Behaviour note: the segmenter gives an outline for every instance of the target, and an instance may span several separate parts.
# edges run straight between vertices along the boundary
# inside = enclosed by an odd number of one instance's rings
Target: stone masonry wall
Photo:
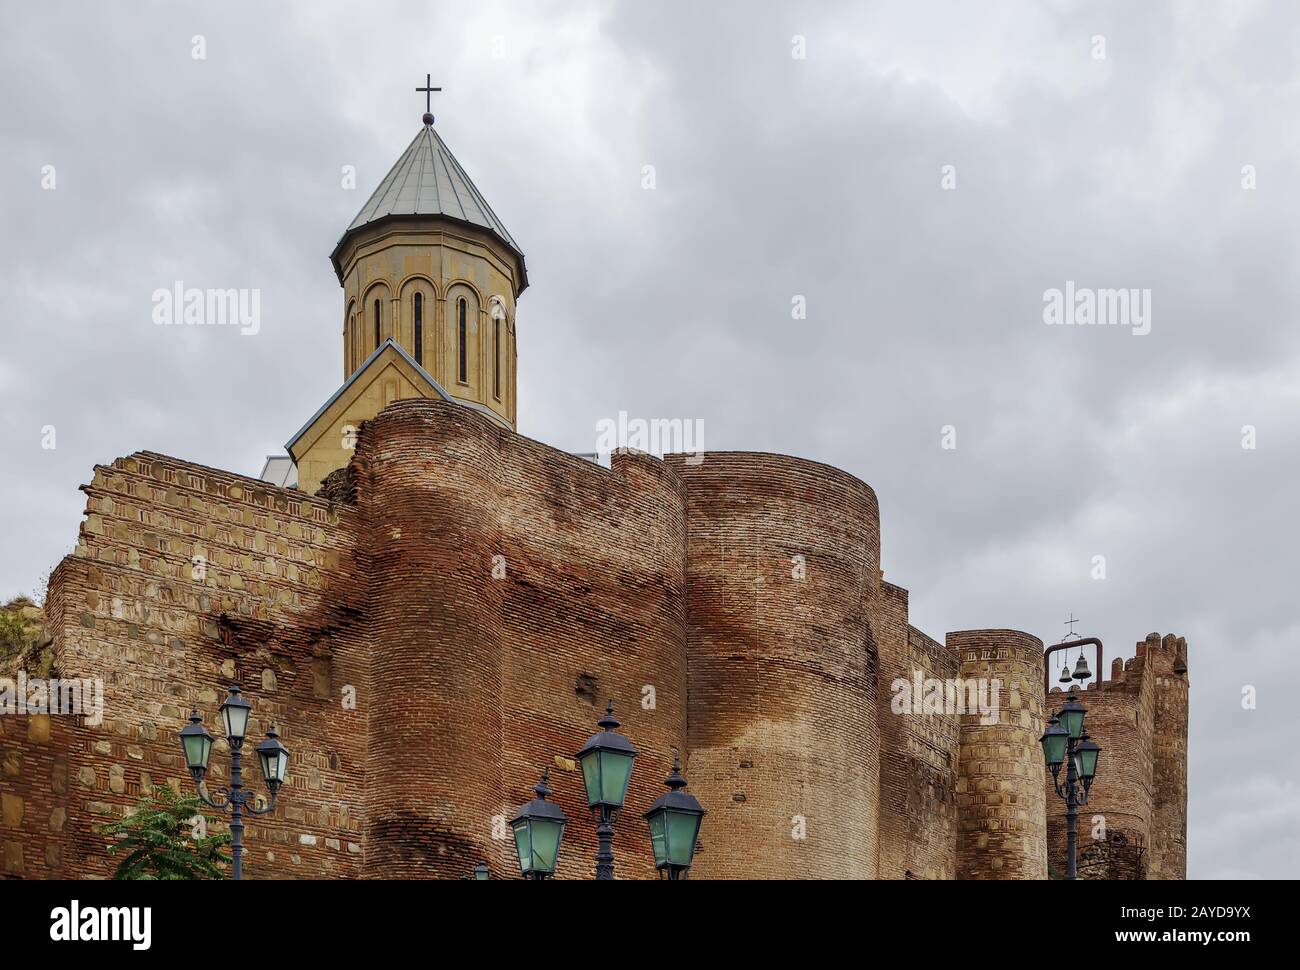
[[[64,866],[68,827],[68,753],[71,743],[70,726],[65,719],[43,714],[0,717],[0,878],[52,878],[67,874]]]
[[[361,715],[344,709],[339,698],[343,684],[366,690],[364,651],[355,622],[357,579],[351,560],[353,512],[260,482],[145,452],[94,469],[79,544],[50,577],[49,623],[59,675],[102,679],[104,687],[103,723],[95,726],[69,714],[50,718],[59,725],[48,741],[28,746],[24,760],[34,760],[40,744],[50,744],[49,768],[25,777],[21,797],[41,809],[23,813],[24,870],[29,874],[107,876],[115,866],[96,827],[127,812],[156,784],[191,790],[176,736],[195,705],[215,735],[219,700],[231,679],[239,679],[255,709],[250,733],[260,735],[273,719],[294,758],[294,770],[275,814],[251,823],[246,833],[254,852],[246,858],[249,876],[348,876],[359,873],[363,776]],[[50,850],[45,803],[52,796],[66,800],[62,851]],[[212,754],[211,789],[227,780],[228,755],[222,740]],[[254,757],[245,774],[261,786]],[[16,726],[5,725],[6,742]]]
[[[1148,667],[1155,675],[1155,715],[1152,745],[1153,769],[1153,800],[1151,830],[1151,855],[1148,876],[1152,879],[1186,879],[1188,699],[1187,645],[1184,638],[1168,634],[1162,638],[1153,632],[1146,639],[1144,654]]]
[[[911,878],[956,879],[958,826],[957,791],[960,738],[960,718],[955,712],[930,713],[908,718],[906,758],[907,799],[905,816],[907,820],[907,865],[904,875]],[[921,673],[923,680],[952,681],[960,676],[960,662],[957,654],[913,627],[908,627],[909,667]]]
[[[1001,682],[996,719],[969,712],[961,716],[958,790],[958,822],[957,869],[959,879],[1043,879],[1047,875],[1044,781],[1045,770],[1038,740],[1043,732],[1042,643],[1036,637],[1012,630],[980,630],[948,633],[947,644],[961,656],[961,678]]]
[[[884,581],[872,608],[872,625],[879,654],[878,712],[881,746],[879,829],[880,833],[880,879],[955,879],[957,830],[956,793],[959,744],[959,718],[953,710],[928,708],[923,704],[927,682],[950,682],[959,676],[959,658],[947,648],[907,623],[908,592]],[[922,704],[915,703],[919,676]],[[906,691],[894,690],[899,681],[907,683]]]
[[[911,759],[909,755],[910,715],[899,715],[890,708],[896,697],[892,686],[899,680],[911,682],[912,672],[908,636],[908,591],[889,583],[881,582],[879,594],[872,602],[871,626],[878,655],[878,679],[877,712],[881,746],[879,808],[879,878],[902,879],[911,871],[911,857],[908,809],[911,785]]]

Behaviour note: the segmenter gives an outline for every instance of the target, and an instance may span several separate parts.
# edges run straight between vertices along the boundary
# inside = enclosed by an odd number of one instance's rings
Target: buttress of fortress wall
[[[1153,796],[1150,863],[1147,876],[1152,879],[1186,879],[1188,690],[1187,641],[1182,637],[1167,635],[1162,639],[1154,632],[1146,638],[1145,654],[1149,667],[1156,675],[1156,705],[1152,748],[1153,762]]]
[[[621,878],[651,878],[655,872],[640,816],[663,791],[675,747],[686,749],[685,516],[681,481],[664,463],[636,454],[617,454],[610,471],[507,431],[453,402],[397,401],[363,426],[354,460],[358,507],[369,524],[367,558],[372,577],[373,680],[384,704],[370,715],[370,763],[388,779],[368,792],[367,875],[458,878],[486,858],[496,874],[518,873],[512,842],[496,835],[549,766],[552,797],[570,818],[560,858],[559,878],[589,878],[596,846],[578,773],[561,769],[555,758],[571,758],[592,733],[608,699],[639,752],[613,851]]]
[[[957,791],[960,738],[960,715],[950,708],[936,713],[923,704],[921,716],[915,713],[908,719],[907,756],[908,782],[908,871],[913,878],[936,879],[955,879],[957,872],[957,840],[958,836]],[[910,625],[908,631],[909,662],[914,686],[919,672],[922,683],[955,681],[960,676],[960,660],[956,653]]]
[[[903,879],[910,870],[909,821],[907,812],[910,784],[908,745],[909,724],[912,714],[910,706],[905,714],[891,709],[896,695],[893,687],[898,681],[911,682],[908,642],[908,591],[889,583],[881,582],[878,595],[872,601],[871,626],[878,657],[878,677],[877,712],[880,733],[879,850],[878,877],[884,879]]]
[[[1047,874],[1045,819],[1044,770],[1039,739],[1043,731],[1042,643],[1038,638],[1013,630],[979,630],[948,633],[947,645],[961,657],[961,677],[967,681],[998,682],[996,713],[967,712],[961,715],[958,791],[958,877],[965,879],[1044,879]]]
[[[883,581],[872,608],[872,628],[879,658],[878,710],[881,744],[879,829],[880,833],[879,878],[950,879],[955,877],[956,827],[955,797],[958,745],[958,715],[943,704],[944,690],[940,686],[937,706],[931,689],[938,683],[946,684],[958,676],[959,664],[955,654],[907,623],[908,593],[903,589]]]
[[[254,708],[250,736],[260,736],[273,720],[293,757],[294,769],[276,813],[249,822],[248,876],[347,876],[359,873],[364,741],[356,713],[341,707],[338,686],[366,684],[365,646],[350,614],[357,602],[352,557],[355,514],[289,490],[146,452],[95,468],[77,549],[51,575],[47,613],[56,676],[103,681],[103,723],[89,723],[74,714],[53,715],[49,738],[37,719],[15,718],[26,731],[6,727],[0,759],[18,766],[0,785],[23,804],[21,856],[6,848],[10,871],[32,876],[106,876],[116,865],[96,827],[126,815],[142,795],[163,784],[185,793],[192,789],[176,736],[193,706],[217,736],[217,708],[231,680],[239,680]],[[213,790],[228,780],[228,757],[223,739],[215,747],[208,779]]]
[[[1138,644],[1136,656],[1125,662],[1117,658],[1111,664],[1110,678],[1099,686],[1094,680],[1079,696],[1086,709],[1085,730],[1102,749],[1088,804],[1080,809],[1078,871],[1081,879],[1185,878],[1187,680],[1185,673],[1185,640],[1153,634]],[[1065,871],[1066,820],[1064,802],[1053,795],[1048,801],[1049,861],[1054,872]],[[1048,696],[1049,715],[1057,713],[1068,695],[1055,687]]]
[[[695,867],[702,878],[874,878],[878,873],[879,757],[875,646],[869,626],[869,609],[879,589],[879,520],[876,496],[863,482],[829,466],[782,456],[746,453],[710,453],[693,466],[678,454],[665,459],[685,480],[687,496],[687,618],[691,789],[711,812]],[[755,843],[771,848],[755,856]]]

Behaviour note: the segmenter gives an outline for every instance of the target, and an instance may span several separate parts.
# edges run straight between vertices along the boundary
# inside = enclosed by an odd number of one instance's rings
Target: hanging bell
[[[1071,682],[1071,676],[1069,670],[1068,661],[1063,667],[1058,681],[1063,684],[1067,684]]]
[[[1082,651],[1075,667],[1073,677],[1081,682],[1092,677],[1092,675]]]

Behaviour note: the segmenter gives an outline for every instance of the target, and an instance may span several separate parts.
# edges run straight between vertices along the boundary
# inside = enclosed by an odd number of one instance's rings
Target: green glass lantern
[[[520,808],[510,823],[513,831],[518,862],[523,878],[542,880],[554,875],[566,820],[562,808],[546,800],[551,793],[547,783],[549,769],[544,769],[540,783],[533,789],[537,797]]]
[[[576,756],[581,767],[589,809],[600,809],[613,817],[624,803],[633,765],[637,752],[628,739],[614,731],[621,723],[613,716],[613,701],[610,700],[604,717],[597,723],[603,730],[590,738]]]
[[[1075,745],[1073,755],[1076,775],[1083,781],[1086,787],[1090,786],[1096,771],[1098,758],[1101,748],[1084,733],[1080,742]]]
[[[233,743],[242,741],[246,735],[248,723],[251,712],[251,705],[242,697],[238,685],[232,685],[227,698],[220,708],[220,713],[226,729],[227,738]]]
[[[256,749],[264,779],[273,796],[284,781],[286,776],[289,753],[280,741],[274,725],[268,730],[266,740],[260,743]]]
[[[680,759],[675,753],[673,769],[665,784],[671,790],[656,800],[644,816],[648,823],[656,868],[671,880],[682,878],[692,864],[703,816],[707,813],[693,796],[681,790],[688,784],[680,772]]]
[[[479,862],[474,869],[474,881],[488,881],[491,877],[490,869],[486,862]]]
[[[1072,690],[1065,703],[1057,715],[1060,725],[1064,728],[1071,739],[1077,740],[1083,734],[1083,726],[1086,709],[1078,701],[1077,696]]]
[[[1055,773],[1065,760],[1068,738],[1068,731],[1059,724],[1058,718],[1053,717],[1040,741],[1042,746],[1046,765]]]
[[[213,743],[212,737],[202,724],[200,716],[195,708],[189,719],[189,723],[178,735],[182,744],[187,767],[196,780],[201,780],[206,773]]]

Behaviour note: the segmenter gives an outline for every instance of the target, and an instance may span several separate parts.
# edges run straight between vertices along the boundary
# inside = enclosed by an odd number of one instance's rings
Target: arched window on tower
[[[374,326],[375,348],[378,349],[381,342],[381,301],[377,299],[374,302]]]
[[[467,383],[467,304],[465,298],[460,298],[457,302],[458,330],[458,381]]]
[[[501,397],[501,341],[503,314],[499,304],[493,304],[493,388],[494,396],[498,401]]]
[[[348,316],[345,343],[349,356],[349,368],[355,368],[355,359],[358,349],[356,345],[357,340],[355,303],[350,303],[348,309]]]
[[[413,300],[414,332],[414,356],[417,363],[423,366],[422,349],[422,320],[423,298],[421,292],[415,292]]]

